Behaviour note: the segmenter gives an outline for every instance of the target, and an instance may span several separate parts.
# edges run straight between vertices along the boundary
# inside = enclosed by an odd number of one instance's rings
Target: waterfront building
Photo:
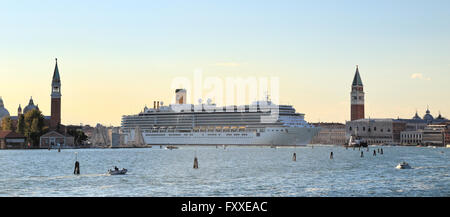
[[[352,84],[351,99],[351,121],[357,120],[360,119],[364,119],[365,115],[365,110],[364,101],[365,101],[364,97],[363,84],[360,75],[359,71],[358,66],[356,66],[356,70]]]
[[[63,148],[68,147],[72,147],[74,144],[74,137],[70,136],[66,136],[56,131],[52,131],[45,134],[40,137],[40,143],[39,147],[42,148],[47,148],[51,147],[52,148],[56,148],[60,147]]]
[[[313,144],[330,144],[341,145],[345,144],[347,140],[346,138],[346,134],[345,125],[341,123],[312,123],[313,126],[320,127],[320,129],[319,134],[315,136],[310,143]]]
[[[421,145],[423,142],[423,130],[419,130],[415,131],[404,131],[400,133],[400,143],[403,145]]]
[[[410,119],[404,119],[400,118],[394,119],[364,119],[346,122],[346,135],[347,139],[351,136],[356,136],[368,142],[369,144],[392,143],[400,143],[405,145],[422,144],[437,144],[436,140],[436,130],[431,130],[430,125],[446,125],[444,124],[450,121],[444,117],[439,113],[438,117],[434,118],[431,113],[428,107],[422,119],[416,111],[415,115]],[[443,144],[442,139],[441,139],[439,144]],[[382,126],[375,126],[380,125]]]
[[[0,149],[22,149],[26,147],[26,138],[25,136],[10,130],[6,131],[1,131],[0,129]]]
[[[444,140],[445,138],[445,131],[447,128],[447,126],[445,125],[428,125],[423,131],[423,144],[427,145],[428,146],[444,146],[445,142]]]
[[[400,133],[405,130],[407,124],[403,121],[394,119],[361,119],[353,121],[346,121],[346,137],[349,138],[352,136],[367,142],[369,144],[398,143],[400,142]]]
[[[441,137],[445,137],[445,134],[439,135],[438,131],[442,131],[442,126],[445,126],[449,120],[444,117],[440,114],[435,118],[431,115],[431,113],[428,107],[422,119],[417,112],[412,119],[401,119],[399,118],[396,120],[405,122],[406,126],[405,131],[401,133],[401,143],[405,145],[423,144],[438,145],[444,145],[443,138],[439,139]],[[439,125],[440,127],[435,128]]]

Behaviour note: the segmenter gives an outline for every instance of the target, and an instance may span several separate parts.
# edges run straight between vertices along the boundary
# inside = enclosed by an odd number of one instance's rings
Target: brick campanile
[[[61,84],[59,72],[57,63],[57,59],[55,59],[56,61],[54,72],[52,80],[52,84],[51,103],[51,111],[50,128],[53,129],[57,129],[58,125],[61,124]]]
[[[351,121],[360,119],[364,119],[365,116],[364,111],[364,94],[362,81],[359,72],[358,66],[356,66],[356,70],[352,85],[351,98]]]

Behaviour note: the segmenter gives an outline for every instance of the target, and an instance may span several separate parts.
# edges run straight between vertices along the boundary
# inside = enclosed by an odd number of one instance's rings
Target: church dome
[[[4,109],[4,104],[2,99],[0,96],[0,122],[2,118],[6,116],[10,116],[10,115],[9,111],[5,108]]]
[[[436,119],[436,120],[443,121],[448,120],[446,118],[442,116],[440,112],[439,113],[439,114],[437,118]]]
[[[26,114],[27,112],[33,110],[31,109],[35,109],[39,110],[37,106],[35,106],[32,98],[31,97],[29,103],[23,110],[23,114]]]
[[[415,120],[422,120],[418,114],[417,111],[415,115],[412,119]]]
[[[427,121],[428,122],[430,122],[434,120],[434,118],[430,113],[429,109],[427,108],[426,114],[424,115],[423,119]]]

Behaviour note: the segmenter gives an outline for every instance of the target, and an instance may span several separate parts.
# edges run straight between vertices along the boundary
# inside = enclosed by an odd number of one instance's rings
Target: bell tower
[[[52,129],[56,129],[61,122],[61,84],[59,72],[57,62],[57,58],[54,58],[56,62],[52,80],[51,105],[51,109],[50,128]]]
[[[357,64],[355,74],[352,85],[351,98],[351,121],[360,119],[364,119],[365,116],[364,111],[364,94],[362,81],[359,72],[358,66]]]
[[[19,118],[22,114],[22,109],[20,104],[19,103],[18,112],[18,116]]]

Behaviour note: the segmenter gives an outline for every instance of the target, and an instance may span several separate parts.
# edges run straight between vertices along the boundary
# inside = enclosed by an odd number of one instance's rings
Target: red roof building
[[[0,149],[21,149],[25,148],[26,138],[26,137],[20,134],[13,131],[0,131]]]

